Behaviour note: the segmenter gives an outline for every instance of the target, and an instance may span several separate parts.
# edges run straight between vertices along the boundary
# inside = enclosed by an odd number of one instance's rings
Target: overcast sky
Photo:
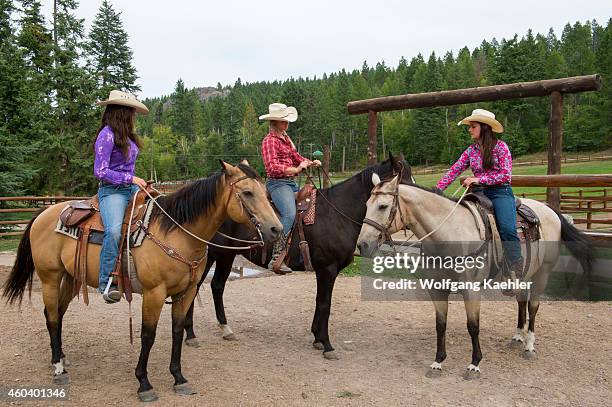
[[[450,49],[455,53],[464,46],[474,49],[483,39],[510,38],[517,32],[521,37],[529,28],[545,34],[551,26],[560,38],[564,24],[595,19],[603,26],[612,15],[610,0],[516,0],[500,2],[491,1],[381,0],[325,0],[279,1],[218,0],[214,1],[192,0],[110,0],[116,11],[122,12],[122,20],[127,31],[142,89],[141,98],[171,93],[178,78],[182,78],[189,87],[233,84],[238,77],[244,82],[283,80],[292,77],[311,77],[346,69],[360,68],[365,59],[372,66],[383,60],[390,66],[396,66],[401,56],[409,60],[420,52],[427,58],[433,50],[440,56]],[[102,0],[81,0],[78,16],[86,19],[87,33]],[[43,0],[46,14],[50,17],[53,0]]]

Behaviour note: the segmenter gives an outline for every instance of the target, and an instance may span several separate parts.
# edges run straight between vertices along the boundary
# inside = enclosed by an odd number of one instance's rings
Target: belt
[[[128,187],[131,185],[129,184],[124,183],[120,184],[115,184],[103,181],[100,181],[99,183],[99,187],[111,186],[118,187]]]

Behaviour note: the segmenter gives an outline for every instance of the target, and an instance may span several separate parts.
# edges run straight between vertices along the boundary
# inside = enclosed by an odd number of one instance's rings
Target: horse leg
[[[315,328],[315,343],[321,343],[323,347],[323,356],[329,360],[337,360],[338,357],[333,348],[329,339],[328,328],[329,319],[333,289],[338,270],[335,265],[330,265],[321,270],[317,270],[317,285],[316,312],[318,312],[317,325]]]
[[[534,275],[530,299],[528,303],[529,322],[523,357],[527,359],[535,359],[536,355],[534,346],[535,344],[535,331],[534,333],[536,315],[538,311],[540,303],[539,298],[540,295],[544,290],[547,284],[550,270],[553,267],[548,265],[543,265],[538,272]]]
[[[237,337],[227,323],[223,300],[224,289],[230,274],[235,257],[235,255],[229,255],[218,258],[217,261],[215,271],[211,283],[211,289],[213,297],[216,315],[222,334],[223,339],[228,340],[237,340]]]
[[[425,376],[432,378],[440,376],[442,371],[442,362],[447,358],[445,340],[448,306],[448,297],[449,293],[446,291],[431,291],[430,295],[434,304],[436,316],[437,350],[435,360],[430,366],[430,369]]]
[[[60,356],[64,366],[70,366],[70,362],[63,351],[62,344],[62,335],[63,319],[64,315],[67,310],[70,303],[74,297],[73,294],[73,290],[74,280],[72,276],[65,272],[64,279],[64,284],[60,287],[59,310],[59,318],[58,331],[60,351]]]
[[[154,401],[158,399],[148,379],[147,367],[150,351],[155,341],[157,325],[166,296],[166,291],[165,287],[160,285],[151,290],[143,290],[142,316],[141,339],[141,350],[138,363],[135,371],[135,375],[139,382],[138,396],[141,401],[146,402]]]
[[[60,334],[61,336],[59,305],[60,285],[62,273],[50,271],[43,275],[41,279],[43,300],[45,306],[44,313],[49,334],[52,357],[51,361],[53,368],[53,383],[57,385],[64,385],[69,384],[70,380],[62,360],[61,343]],[[39,277],[43,273],[39,273]]]
[[[527,304],[527,292],[523,290],[517,295],[518,311],[518,321],[516,330],[511,339],[510,346],[514,348],[514,347],[521,346],[524,342],[524,332],[526,320]]]
[[[188,346],[196,348],[200,346],[193,329],[193,316],[195,304],[195,297],[187,312],[185,320],[185,331],[186,335],[185,344]],[[199,292],[199,290],[205,279],[212,265],[215,261],[214,256],[208,255],[207,262],[203,274],[200,280],[197,285],[196,296]]]
[[[479,364],[482,358],[482,354],[479,342],[479,325],[480,303],[480,298],[470,298],[469,294],[465,294],[464,301],[466,311],[467,321],[467,328],[471,338],[472,344],[472,360],[464,375],[464,380],[470,380],[478,378],[480,375],[480,369]]]
[[[174,385],[174,392],[180,395],[189,395],[197,393],[191,387],[182,374],[181,363],[181,357],[183,336],[185,319],[187,312],[195,297],[197,290],[197,286],[193,285],[189,287],[181,300],[173,296],[172,309],[172,347],[170,367],[169,369],[175,380]]]

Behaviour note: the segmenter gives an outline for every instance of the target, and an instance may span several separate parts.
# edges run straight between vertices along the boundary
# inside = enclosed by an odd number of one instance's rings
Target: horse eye
[[[388,205],[386,204],[381,204],[378,209],[380,210],[384,210],[388,208]]]
[[[248,190],[244,191],[243,190],[242,194],[247,197],[253,197],[254,195],[252,191]]]

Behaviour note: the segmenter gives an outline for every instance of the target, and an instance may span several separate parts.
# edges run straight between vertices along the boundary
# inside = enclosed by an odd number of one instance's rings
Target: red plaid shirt
[[[306,159],[298,153],[292,141],[288,136],[280,135],[271,131],[263,140],[261,150],[266,173],[269,178],[285,178],[291,177],[283,172],[287,167],[297,167],[300,163]]]

